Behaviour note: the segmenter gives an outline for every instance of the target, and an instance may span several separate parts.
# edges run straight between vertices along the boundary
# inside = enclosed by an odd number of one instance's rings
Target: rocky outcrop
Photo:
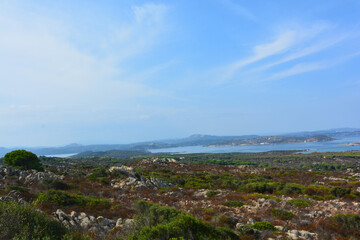
[[[1,167],[0,170],[0,179],[11,177],[17,177],[19,181],[22,181],[28,184],[38,183],[44,179],[57,179],[61,180],[65,177],[64,176],[60,176],[53,173],[49,171],[41,172],[34,170],[20,170],[15,168],[9,167]]]
[[[300,239],[313,240],[318,239],[316,233],[312,233],[304,230],[288,230],[286,234],[287,234],[290,239],[295,240]]]
[[[12,201],[17,202],[21,204],[25,204],[26,202],[21,195],[21,193],[15,190],[11,190],[13,191],[10,191],[7,195],[0,197],[0,201]]]
[[[129,231],[133,227],[134,221],[133,219],[125,219],[119,218],[116,220],[109,219],[101,216],[96,217],[91,215],[89,215],[83,212],[79,213],[72,211],[69,215],[60,209],[53,213],[53,216],[65,226],[70,229],[78,231],[81,230],[93,232],[100,237],[105,237],[109,232],[115,228],[120,228],[124,231]]]
[[[111,185],[112,187],[117,188],[151,188],[168,187],[173,186],[170,184],[162,181],[156,178],[151,177],[149,178],[144,178],[146,177],[140,175],[134,168],[126,166],[112,166],[114,167],[110,167],[109,171],[114,175],[118,175],[120,177],[119,178],[112,180]]]
[[[170,163],[174,163],[178,162],[174,159],[170,158],[146,158],[141,161],[141,163],[148,164],[149,164],[166,165]]]

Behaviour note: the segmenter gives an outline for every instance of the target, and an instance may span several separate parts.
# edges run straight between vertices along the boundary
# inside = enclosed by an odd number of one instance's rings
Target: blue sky
[[[39,146],[62,145],[74,142],[86,144],[95,143],[125,143],[158,139],[184,137],[195,133],[221,135],[270,134],[344,127],[360,127],[360,0],[297,1],[293,0],[265,1],[206,0],[150,1],[41,1],[32,0],[14,1],[0,0],[0,146]]]

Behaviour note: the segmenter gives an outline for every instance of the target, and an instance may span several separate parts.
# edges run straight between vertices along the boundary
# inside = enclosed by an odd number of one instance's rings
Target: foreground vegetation
[[[291,239],[294,234],[306,239],[360,239],[360,153],[320,153],[304,154],[291,151],[283,152],[173,155],[155,159],[140,157],[123,158],[99,157],[78,159],[40,158],[46,175],[37,174],[44,177],[37,181],[21,177],[23,173],[11,173],[7,170],[0,173],[0,196],[4,196],[0,202],[0,239],[172,239],[261,239],[276,238]],[[75,227],[63,223],[72,221],[84,213],[82,218],[90,219],[87,225],[82,222]],[[120,166],[125,165],[132,167],[119,171],[110,171],[110,166]],[[105,222],[114,221],[102,228],[101,233],[91,231]],[[152,185],[136,185],[135,182],[152,180]],[[16,198],[4,198],[13,193],[17,194]],[[55,212],[64,219],[52,218]]]

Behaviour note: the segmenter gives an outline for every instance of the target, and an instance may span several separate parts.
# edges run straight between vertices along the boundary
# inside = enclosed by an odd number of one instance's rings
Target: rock
[[[90,228],[91,222],[89,218],[87,217],[86,217],[82,219],[80,225],[82,228],[86,229]]]
[[[116,225],[114,226],[119,227],[123,225],[123,219],[122,218],[118,218],[116,222]]]
[[[312,233],[304,230],[289,230],[287,233],[288,237],[291,239],[300,239],[313,240],[317,239],[317,235],[316,233]]]
[[[89,229],[89,231],[94,232],[99,232],[100,230],[98,226],[94,225],[95,226],[91,226]]]
[[[282,226],[275,226],[276,230],[282,232],[286,232],[286,228]]]
[[[17,180],[21,181],[25,181],[26,177],[30,174],[29,173],[25,171],[21,171],[19,174],[19,179]]]
[[[63,222],[64,221],[69,221],[70,219],[70,217],[60,209],[57,209],[56,214],[58,219]]]
[[[308,220],[300,220],[300,226],[306,226],[310,224],[310,221]]]
[[[74,220],[70,220],[69,222],[72,227],[76,227],[77,225],[77,224]]]
[[[133,227],[135,223],[134,219],[126,219],[124,223],[124,228],[128,230],[132,228],[133,228]]]
[[[290,239],[295,239],[293,240],[299,239],[299,231],[295,230],[290,230],[287,232],[287,236],[288,235]]]
[[[126,177],[125,179],[121,179],[113,180],[110,185],[114,188],[127,188],[131,187],[140,188],[148,188],[167,187],[172,186],[172,185],[155,178],[152,178],[148,179],[140,175],[134,168],[125,166],[115,166],[108,168],[111,173],[119,172],[117,173],[120,174]]]
[[[146,158],[141,161],[142,164],[153,164],[162,165],[166,165],[170,163],[174,163],[178,162],[174,159],[170,158]]]
[[[111,225],[111,221],[110,223],[109,219],[103,217],[99,217],[98,216],[97,221],[99,224],[99,225],[104,226],[106,226]]]
[[[241,223],[237,223],[235,228],[237,229],[241,227],[242,226],[243,226],[245,225]]]
[[[250,218],[249,218],[247,222],[248,225],[254,224],[256,221],[254,219]]]
[[[77,217],[77,212],[76,211],[72,211],[70,214],[70,217],[74,218]]]
[[[86,217],[87,217],[86,213],[83,212],[82,211],[78,217],[79,220],[81,220]]]
[[[111,173],[114,172],[118,172],[126,176],[131,177],[129,176],[134,177],[139,176],[139,175],[135,170],[134,168],[126,166],[122,165],[124,166],[114,166],[109,168],[109,170]]]

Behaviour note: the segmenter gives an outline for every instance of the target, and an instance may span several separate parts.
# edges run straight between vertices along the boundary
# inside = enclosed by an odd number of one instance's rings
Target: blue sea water
[[[77,154],[79,153],[70,153],[66,154],[56,154],[44,155],[47,157],[53,157],[66,158]]]
[[[218,153],[241,152],[262,152],[282,150],[305,150],[304,154],[305,153],[318,152],[332,152],[355,151],[360,151],[360,145],[354,146],[347,146],[346,143],[360,142],[360,135],[355,137],[337,137],[336,136],[337,140],[327,142],[299,143],[277,144],[261,145],[231,146],[212,147],[202,146],[197,146],[181,147],[171,148],[155,149],[149,150],[153,153],[179,153],[183,154],[196,153]]]

